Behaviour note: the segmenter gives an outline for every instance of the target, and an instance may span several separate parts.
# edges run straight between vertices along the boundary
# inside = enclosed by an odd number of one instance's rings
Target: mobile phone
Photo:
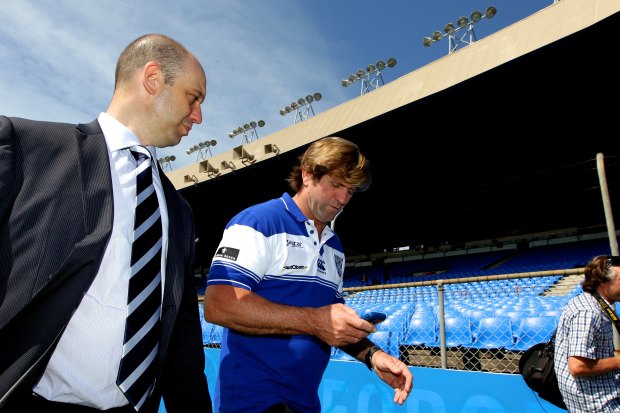
[[[373,324],[377,324],[382,322],[388,317],[385,313],[368,310],[366,310],[359,316],[363,319]]]

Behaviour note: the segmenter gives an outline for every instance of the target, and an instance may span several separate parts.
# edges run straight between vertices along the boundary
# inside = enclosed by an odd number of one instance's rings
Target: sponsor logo
[[[222,247],[217,250],[215,257],[218,257],[226,259],[233,261],[236,261],[238,257],[240,250],[238,249],[227,247]]]
[[[325,273],[326,270],[325,265],[325,261],[321,260],[323,259],[318,259],[317,261],[317,265],[318,269],[321,273]]]
[[[299,248],[303,248],[303,246],[302,242],[289,240],[287,238],[286,242],[286,246],[288,247]]]
[[[288,270],[294,270],[303,269],[307,269],[308,267],[304,265],[296,265],[292,264],[294,265],[287,265],[283,267],[283,269]]]
[[[344,261],[342,257],[336,255],[334,258],[335,261],[335,265],[340,279],[343,275],[342,273],[343,261]]]

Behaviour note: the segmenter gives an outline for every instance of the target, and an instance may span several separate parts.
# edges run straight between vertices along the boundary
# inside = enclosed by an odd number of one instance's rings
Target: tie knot
[[[137,165],[139,165],[144,161],[150,158],[149,155],[146,154],[136,149],[136,147],[133,147],[129,149],[131,153],[137,162]]]

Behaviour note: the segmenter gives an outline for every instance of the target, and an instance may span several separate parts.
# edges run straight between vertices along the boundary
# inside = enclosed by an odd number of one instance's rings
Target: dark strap
[[[591,293],[597,300],[607,316],[613,323],[618,333],[620,333],[620,320],[615,312],[611,306],[601,296],[597,291]]]

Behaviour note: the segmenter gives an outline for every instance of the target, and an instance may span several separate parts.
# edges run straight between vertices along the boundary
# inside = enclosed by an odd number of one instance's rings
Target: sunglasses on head
[[[606,263],[606,269],[608,269],[612,266],[620,266],[620,256],[611,256],[607,258]]]

